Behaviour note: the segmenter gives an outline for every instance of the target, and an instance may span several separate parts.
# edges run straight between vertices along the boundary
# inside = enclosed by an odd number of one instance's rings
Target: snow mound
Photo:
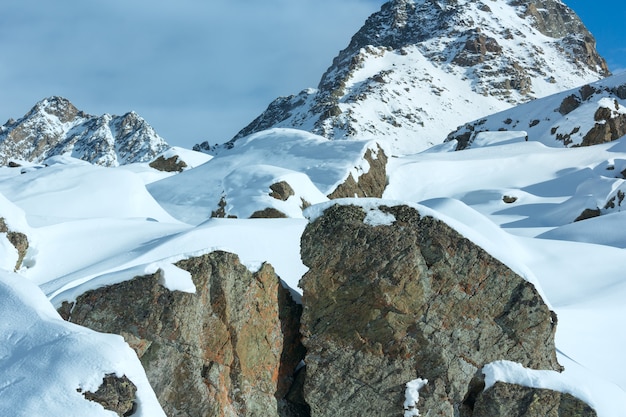
[[[291,217],[301,217],[302,198],[309,203],[320,202],[352,174],[354,178],[369,170],[369,163],[363,158],[368,148],[376,155],[379,147],[375,141],[331,141],[307,132],[290,129],[270,129],[237,141],[232,149],[222,151],[208,162],[196,168],[148,185],[148,189],[155,199],[176,218],[191,224],[197,224],[209,218],[221,205],[224,210],[224,216],[248,217],[253,212],[267,208],[270,201],[279,210],[283,209]],[[272,183],[286,180],[295,192],[295,198],[286,205],[268,200]]]
[[[144,371],[133,350],[126,344],[121,336],[98,333],[62,320],[38,287],[16,275],[0,271],[0,314],[3,318],[0,327],[3,342],[0,346],[0,414],[26,417],[47,415],[60,416],[112,416],[111,412],[106,410],[100,405],[87,400],[76,390],[96,392],[106,374],[126,375],[137,387],[137,411],[134,415],[141,417],[165,416],[147,379]]]

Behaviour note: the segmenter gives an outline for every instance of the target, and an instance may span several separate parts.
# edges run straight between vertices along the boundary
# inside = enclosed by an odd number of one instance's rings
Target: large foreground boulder
[[[307,351],[304,394],[314,416],[362,415],[395,417],[402,415],[408,383],[412,381],[428,381],[419,391],[418,410],[429,416],[472,416],[476,396],[483,390],[481,368],[496,360],[507,359],[535,369],[562,370],[556,359],[554,341],[556,318],[533,286],[482,249],[441,221],[420,214],[416,208],[408,206],[371,206],[351,200],[363,206],[340,204],[330,206],[307,226],[301,241],[303,263],[310,268],[301,281],[303,300],[302,330]]]
[[[286,401],[296,367],[304,355],[299,332],[299,318],[302,307],[294,303],[288,290],[284,289],[270,265],[265,264],[254,274],[240,263],[237,256],[226,252],[215,252],[206,255],[178,262],[177,266],[191,273],[196,289],[196,294],[169,290],[161,285],[160,272],[88,292],[80,296],[73,305],[65,304],[61,312],[67,320],[104,332],[121,334],[136,352],[164,410],[169,417],[230,416],[290,416],[301,408]]]

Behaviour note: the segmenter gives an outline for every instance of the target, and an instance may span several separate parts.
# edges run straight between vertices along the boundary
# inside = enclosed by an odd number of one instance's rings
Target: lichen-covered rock
[[[154,169],[165,172],[181,172],[187,167],[187,163],[179,158],[180,157],[176,155],[166,158],[162,155],[149,163],[149,166]]]
[[[381,197],[387,184],[387,178],[386,169],[388,158],[384,151],[379,145],[376,154],[370,148],[365,152],[364,159],[369,163],[369,170],[361,175],[355,181],[352,174],[330,194],[327,196],[331,199],[341,198],[346,197],[350,198],[355,197]]]
[[[303,358],[303,349],[300,343],[299,324],[300,306],[294,303],[289,292],[282,287],[272,267],[266,264],[255,274],[239,263],[238,256],[225,252],[214,253],[181,261],[176,265],[190,272],[197,290],[195,294],[168,290],[159,284],[159,274],[137,277],[129,281],[88,292],[80,296],[70,310],[66,304],[62,312],[68,320],[100,331],[121,334],[140,358],[150,382],[166,414],[171,417],[182,416],[279,416],[279,410],[288,410],[286,397],[297,365]]]
[[[137,388],[134,383],[125,376],[118,377],[114,374],[106,374],[101,385],[95,392],[84,392],[83,394],[86,399],[101,404],[105,409],[113,411],[122,417],[132,416],[134,411]]]
[[[556,316],[548,308],[532,285],[441,221],[422,216],[415,208],[407,206],[378,206],[376,217],[385,221],[366,221],[365,209],[352,205],[333,205],[306,227],[301,240],[302,259],[309,270],[300,282],[303,292],[302,330],[307,351],[307,375],[303,392],[314,416],[358,415],[397,416],[402,414],[406,383],[417,378],[428,379],[428,384],[420,390],[418,409],[428,416],[456,416],[470,389],[471,382],[484,365],[495,360],[508,359],[532,368],[560,370],[554,347]]]
[[[468,417],[492,417],[496,416],[517,417],[597,417],[596,412],[588,405],[569,394],[545,389],[539,389],[524,387],[519,385],[497,382],[492,387],[478,395],[473,411]]]
[[[29,245],[28,237],[23,233],[9,230],[7,226],[4,218],[0,217],[0,233],[6,233],[8,241],[15,247],[18,253],[18,259],[15,266],[14,270],[17,271],[22,265],[22,263],[28,249]]]

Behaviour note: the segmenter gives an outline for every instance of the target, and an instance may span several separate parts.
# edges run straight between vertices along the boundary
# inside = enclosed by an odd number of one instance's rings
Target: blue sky
[[[38,100],[51,95],[63,95],[85,112],[99,115],[104,113],[121,114],[133,110],[140,114],[171,144],[189,147],[204,140],[214,143],[227,140],[254,118],[276,97],[297,93],[306,87],[315,87],[334,56],[343,48],[369,15],[379,9],[384,0],[226,0],[93,0],[87,1],[65,0],[4,0],[0,5],[0,113],[0,122],[23,116]],[[566,0],[596,36],[600,52],[604,55],[613,71],[626,67],[626,45],[621,41],[626,9],[621,0],[594,2],[587,0]]]
[[[600,53],[607,61],[612,72],[616,73],[626,70],[626,2],[623,0],[605,0],[601,1],[585,0],[564,0],[565,3],[576,12],[583,22],[595,37],[597,42],[597,48]]]

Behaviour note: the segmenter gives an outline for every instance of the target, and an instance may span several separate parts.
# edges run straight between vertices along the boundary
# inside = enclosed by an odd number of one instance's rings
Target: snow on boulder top
[[[272,127],[290,127],[302,129],[333,139],[375,139],[389,142],[395,154],[415,153],[442,142],[448,133],[463,123],[530,100],[600,79],[609,74],[605,61],[596,51],[594,38],[573,11],[558,0],[544,0],[540,2],[459,0],[455,1],[395,0],[384,4],[379,12],[373,14],[353,37],[347,48],[340,52],[322,78],[317,88],[304,90],[297,95],[278,98],[259,116],[233,138],[230,144],[252,133]]]
[[[137,409],[132,416],[151,417],[165,416],[146,377],[145,372],[134,351],[126,344],[121,336],[98,333],[83,327],[66,322],[58,314],[37,286],[20,276],[0,270],[0,313],[3,319],[0,325],[0,336],[3,342],[0,348],[0,369],[2,392],[0,404],[0,414],[21,417],[49,415],[73,417],[84,416],[111,416],[111,412],[104,409],[101,405],[86,399],[82,393],[96,391],[106,375],[113,374],[119,377],[126,376],[137,386],[136,401]]]
[[[154,130],[148,123],[133,111],[121,116],[104,115],[99,117],[80,112],[69,100],[59,97],[51,97],[38,102],[25,116],[18,120],[10,120],[0,128],[0,164],[5,165],[12,161],[17,160],[39,163],[51,156],[60,155],[68,155],[95,164],[106,166],[116,166],[129,163],[149,161],[169,146]]]
[[[237,142],[231,149],[222,151],[208,162],[196,168],[148,185],[148,189],[158,202],[177,219],[194,224],[200,223],[210,217],[248,217],[255,212],[272,206],[290,217],[301,217],[301,209],[308,204],[321,202],[351,175],[356,179],[371,168],[364,156],[370,149],[374,159],[380,150],[375,141],[330,141],[322,137],[294,129],[271,129],[250,136]],[[294,194],[283,202],[270,196],[274,191],[270,187],[281,182],[287,182]]]

